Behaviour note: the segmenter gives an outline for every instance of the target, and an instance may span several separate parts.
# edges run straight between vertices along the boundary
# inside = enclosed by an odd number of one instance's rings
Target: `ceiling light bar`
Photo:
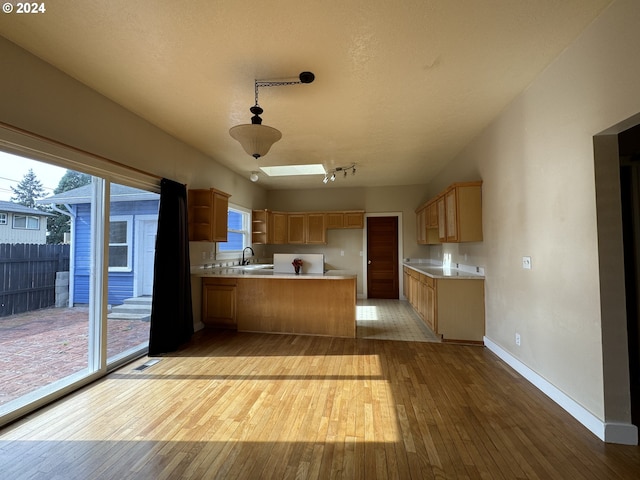
[[[343,173],[343,178],[346,178],[349,170],[353,176],[356,172],[356,165],[355,163],[349,166],[337,167],[328,171],[325,175],[323,179],[323,183],[328,183],[328,181],[335,181],[336,177],[336,173]]]

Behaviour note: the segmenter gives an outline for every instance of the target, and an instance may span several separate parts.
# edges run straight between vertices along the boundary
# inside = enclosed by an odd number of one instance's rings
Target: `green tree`
[[[32,208],[36,208],[36,200],[43,197],[45,194],[45,190],[41,182],[37,178],[32,168],[28,171],[16,187],[10,186],[13,193],[11,200],[19,204]]]
[[[47,226],[49,234],[47,238],[47,243],[54,244],[58,244],[64,242],[64,233],[70,232],[70,218],[68,215],[61,213],[57,210],[67,211],[67,208],[63,205],[56,205],[57,209],[50,212],[55,215],[47,219]],[[54,194],[59,194],[85,185],[91,183],[91,176],[87,174],[71,170],[67,170],[54,190]]]

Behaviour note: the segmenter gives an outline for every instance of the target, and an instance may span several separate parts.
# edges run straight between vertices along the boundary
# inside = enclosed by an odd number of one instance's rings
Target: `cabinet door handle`
[[[369,259],[367,263],[370,265],[372,263]]]

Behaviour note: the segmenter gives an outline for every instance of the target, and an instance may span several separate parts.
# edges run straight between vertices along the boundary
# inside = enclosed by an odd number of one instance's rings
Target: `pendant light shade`
[[[261,115],[263,110],[258,103],[258,99],[259,87],[269,87],[312,83],[316,76],[311,72],[302,72],[297,80],[281,81],[277,81],[255,80],[254,84],[255,96],[255,105],[249,109],[253,115],[251,118],[251,124],[243,124],[232,127],[229,131],[230,135],[241,144],[246,153],[257,159],[267,154],[273,144],[282,138],[281,132],[275,128],[263,125]]]
[[[246,153],[257,159],[267,154],[274,143],[281,139],[282,135],[280,131],[272,127],[259,124],[242,124],[232,127],[229,131],[230,135],[241,144]]]

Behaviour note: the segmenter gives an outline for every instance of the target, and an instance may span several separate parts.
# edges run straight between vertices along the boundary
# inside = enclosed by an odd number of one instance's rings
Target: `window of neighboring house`
[[[110,218],[109,229],[109,271],[119,271],[126,272],[131,271],[132,265],[132,240],[133,234],[132,230],[133,216],[115,216]]]
[[[0,225],[6,225],[7,223],[8,216],[7,213],[1,212],[0,213]]]
[[[39,217],[35,216],[13,214],[13,228],[17,229],[40,230],[40,221]]]
[[[239,256],[244,248],[250,245],[250,232],[251,212],[241,207],[230,205],[228,209],[228,227],[227,242],[217,242],[216,247],[219,256],[225,257]]]

